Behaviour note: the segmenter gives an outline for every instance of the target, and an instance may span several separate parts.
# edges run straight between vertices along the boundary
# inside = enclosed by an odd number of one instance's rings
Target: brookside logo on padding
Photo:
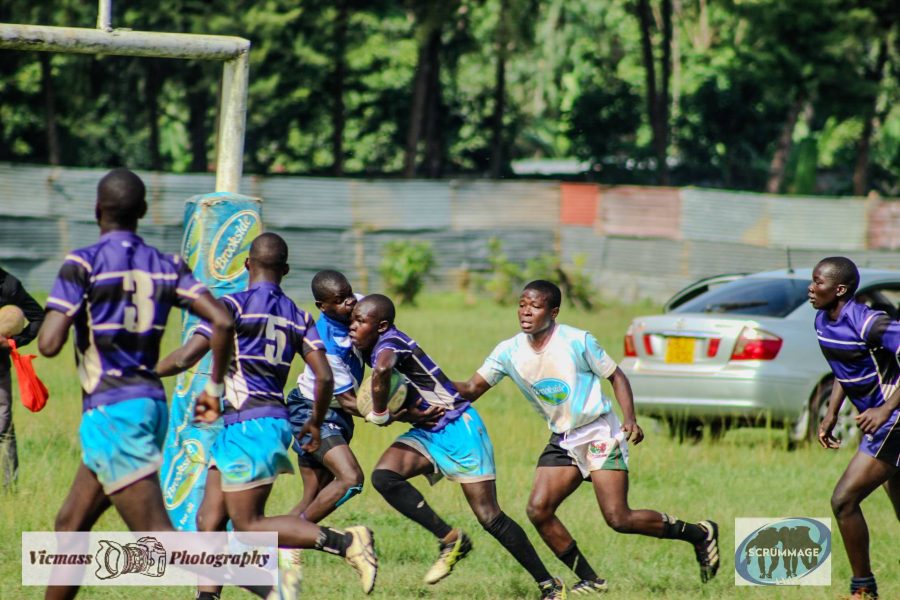
[[[831,518],[786,517],[782,518],[736,518],[735,523],[735,585],[831,585]]]

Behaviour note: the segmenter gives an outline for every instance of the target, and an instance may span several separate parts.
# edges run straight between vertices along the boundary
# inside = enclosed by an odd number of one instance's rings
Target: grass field
[[[834,533],[832,587],[736,587],[734,583],[734,518],[743,517],[830,516],[830,492],[850,457],[850,451],[827,452],[815,446],[787,452],[782,431],[746,430],[731,432],[720,442],[679,445],[667,439],[662,426],[639,418],[648,438],[631,452],[631,506],[659,509],[689,520],[711,518],[719,522],[723,564],[716,579],[702,586],[691,547],[685,543],[616,534],[604,524],[589,486],[584,486],[563,505],[560,514],[601,575],[611,580],[607,598],[666,598],[826,599],[844,596],[850,572],[838,532]],[[374,598],[465,598],[469,600],[538,597],[530,578],[477,523],[457,486],[443,481],[433,488],[417,482],[430,503],[452,524],[466,529],[474,539],[475,549],[450,577],[433,588],[420,583],[438,548],[429,533],[396,514],[370,487],[325,522],[336,527],[364,522],[375,531],[381,566]],[[17,405],[15,416],[21,464],[17,490],[0,494],[0,599],[40,598],[43,589],[21,587],[21,531],[49,531],[81,457],[76,436],[80,412],[79,387],[70,349],[54,360],[40,359],[36,366],[54,394],[44,412],[32,415]],[[397,324],[416,338],[452,378],[468,377],[498,341],[516,333],[515,308],[465,304],[461,296],[427,296],[418,308],[400,308]],[[548,551],[523,513],[536,459],[548,436],[546,426],[507,380],[476,404],[490,430],[496,453],[500,502],[507,513],[523,525],[551,571],[573,584],[575,577]],[[863,505],[872,533],[873,564],[884,599],[900,598],[899,527],[885,495],[879,491]],[[362,598],[355,574],[334,556],[304,552],[305,594],[317,598]],[[621,335],[633,315],[655,311],[657,307],[603,305],[590,313],[563,308],[561,322],[590,329],[615,358],[621,357]],[[403,426],[383,428],[360,424],[352,445],[366,473]],[[192,598],[193,591],[185,588],[119,588],[85,588],[80,598]],[[301,496],[300,482],[297,476],[280,478],[269,505],[270,514],[286,511]],[[125,526],[110,510],[95,529],[120,531]],[[241,590],[226,589],[225,598],[251,597]],[[178,334],[167,336],[167,349],[172,349]]]

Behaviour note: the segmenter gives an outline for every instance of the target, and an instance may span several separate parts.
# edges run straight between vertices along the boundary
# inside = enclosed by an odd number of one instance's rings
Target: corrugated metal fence
[[[900,268],[900,202],[892,200],[787,197],[698,189],[614,187],[541,181],[523,182],[374,180],[246,176],[240,191],[264,199],[263,216],[267,229],[281,234],[290,244],[292,272],[285,287],[302,298],[308,298],[308,283],[315,270],[332,267],[346,272],[360,290],[382,290],[378,274],[382,245],[391,240],[415,239],[431,241],[438,262],[435,284],[449,288],[460,270],[485,271],[488,267],[488,239],[498,237],[510,259],[521,262],[544,253],[558,253],[567,261],[580,252],[588,257],[588,268],[603,293],[631,300],[642,297],[661,299],[697,278],[724,272],[747,272],[785,266],[789,249],[794,266],[810,265],[824,255],[842,252],[864,265]],[[23,279],[31,289],[48,289],[66,250],[94,242],[98,235],[93,212],[96,183],[106,170],[0,164],[0,263]],[[167,251],[179,251],[184,199],[214,189],[214,175],[148,173],[139,173],[148,185],[150,209],[140,228],[145,239]]]

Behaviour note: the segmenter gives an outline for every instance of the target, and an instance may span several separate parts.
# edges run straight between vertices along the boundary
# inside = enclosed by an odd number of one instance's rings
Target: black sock
[[[326,527],[321,527],[314,548],[321,551],[344,556],[352,540],[352,536],[347,533]]]
[[[851,577],[850,590],[851,595],[855,592],[861,589],[864,589],[873,595],[877,597],[877,584],[874,574],[867,577]]]
[[[384,469],[378,469],[372,472],[371,480],[373,485],[389,504],[403,515],[422,526],[438,538],[443,540],[453,529],[437,515],[425,501],[424,497],[407,481],[399,474],[393,471]]]
[[[212,592],[208,592],[198,591],[196,596],[196,600],[220,600],[220,593]]]
[[[662,512],[662,517],[665,523],[662,538],[683,540],[695,545],[706,539],[706,530],[698,525],[684,522]]]
[[[598,578],[596,573],[578,548],[577,544],[574,540],[571,545],[556,556],[582,580],[593,580]]]
[[[501,511],[492,521],[483,526],[485,530],[498,540],[506,549],[526,570],[539,584],[552,579],[552,578],[536,552],[533,546],[520,526]]]

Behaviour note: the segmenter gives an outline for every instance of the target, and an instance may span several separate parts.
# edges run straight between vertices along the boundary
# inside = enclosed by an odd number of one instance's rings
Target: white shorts
[[[628,455],[627,443],[621,429],[621,425],[615,413],[610,411],[588,424],[569,431],[562,435],[559,444],[575,461],[582,474],[586,478],[590,476],[590,472],[598,470],[622,470],[627,471]]]

